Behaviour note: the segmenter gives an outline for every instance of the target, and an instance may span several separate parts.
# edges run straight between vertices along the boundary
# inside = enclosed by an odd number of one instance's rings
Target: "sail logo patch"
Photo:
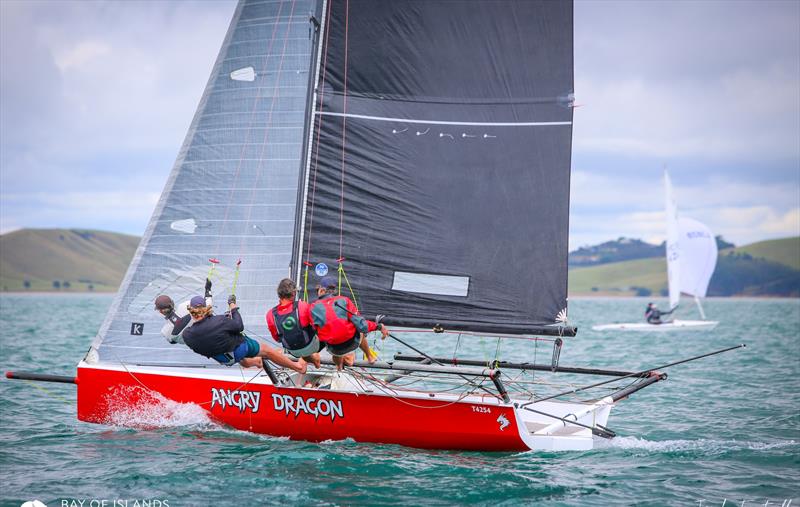
[[[238,408],[241,414],[248,409],[253,413],[257,413],[260,406],[260,399],[261,393],[255,391],[231,390],[211,388],[212,395],[211,406],[212,410],[218,404],[223,411],[230,406]]]
[[[144,323],[139,323],[133,322],[131,323],[130,334],[132,335],[139,336],[143,335],[143,329]]]
[[[323,399],[309,398],[307,399],[300,396],[296,396],[276,394],[272,394],[274,410],[278,412],[284,412],[287,416],[292,412],[296,419],[301,411],[308,415],[313,415],[316,421],[321,416],[330,418],[333,423],[337,417],[344,418],[343,411],[342,402]]]

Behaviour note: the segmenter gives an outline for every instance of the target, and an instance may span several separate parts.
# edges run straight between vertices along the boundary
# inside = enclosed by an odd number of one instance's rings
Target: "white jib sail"
[[[665,185],[665,203],[667,230],[666,253],[669,291],[670,309],[674,309],[678,304],[680,299],[681,287],[680,277],[682,272],[681,265],[680,235],[678,221],[677,208],[672,193],[672,185],[666,169],[664,173]]]
[[[679,236],[680,266],[680,292],[698,297],[705,297],[709,283],[715,269],[718,253],[717,245],[713,234],[705,225],[693,219],[681,217],[678,222]]]

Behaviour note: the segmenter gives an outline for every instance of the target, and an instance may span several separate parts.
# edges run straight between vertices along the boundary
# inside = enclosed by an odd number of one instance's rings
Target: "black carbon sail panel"
[[[571,2],[535,1],[410,1],[336,0],[328,5],[308,173],[301,247],[296,263],[327,264],[334,271],[340,258],[364,312],[388,314],[394,324],[417,327],[441,324],[447,329],[526,334],[540,325],[554,324],[566,306],[570,154],[571,148],[573,73]]]

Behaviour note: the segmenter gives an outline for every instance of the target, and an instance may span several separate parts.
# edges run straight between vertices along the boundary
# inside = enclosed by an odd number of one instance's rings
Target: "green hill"
[[[667,289],[666,260],[662,257],[617,262],[587,267],[581,267],[570,269],[569,274],[569,294],[620,295],[630,296],[635,295],[648,295],[647,291],[653,294],[658,294]]]
[[[756,258],[762,258],[789,266],[796,270],[800,270],[800,236],[796,237],[773,240],[763,241],[740,247],[734,249],[735,252],[747,254]]]
[[[97,291],[116,291],[139,243],[140,237],[104,231],[68,229],[24,229],[0,235],[0,288],[4,291],[65,291],[74,292]]]
[[[771,296],[800,296],[800,237],[759,242],[741,247],[721,250],[716,270],[709,285],[708,296],[748,295]],[[664,257],[624,261],[586,267],[576,267],[569,270],[569,295],[651,295],[667,294],[666,262]]]

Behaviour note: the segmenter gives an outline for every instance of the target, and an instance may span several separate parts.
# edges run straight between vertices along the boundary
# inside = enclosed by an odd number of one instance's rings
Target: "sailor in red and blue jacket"
[[[348,297],[335,294],[337,282],[333,276],[324,276],[317,285],[318,300],[310,305],[312,324],[316,330],[318,339],[326,345],[340,371],[345,362],[350,366],[355,358],[353,352],[358,348],[362,350],[370,363],[374,363],[377,359],[370,349],[365,334],[379,329],[384,340],[390,331],[383,324],[368,320],[359,315],[358,311],[354,304]]]
[[[311,322],[310,305],[303,301],[297,301],[297,288],[293,279],[285,278],[278,284],[277,291],[280,303],[266,313],[267,325],[273,339],[282,344],[287,352],[297,358],[302,358],[308,362],[312,362],[318,369],[320,366],[320,359],[319,352],[325,348],[325,344],[319,341]]]

